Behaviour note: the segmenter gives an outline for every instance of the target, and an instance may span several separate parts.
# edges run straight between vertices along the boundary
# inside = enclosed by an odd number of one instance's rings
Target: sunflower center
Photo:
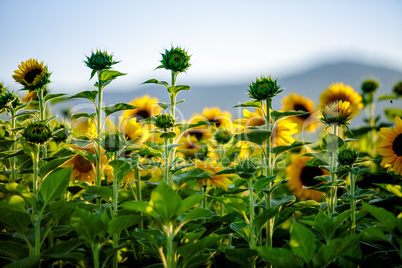
[[[304,105],[301,104],[297,104],[294,106],[294,110],[299,111],[309,112]],[[307,120],[309,118],[310,114],[306,114],[302,115],[298,115],[298,117],[304,119],[302,120]]]
[[[77,157],[75,161],[74,162],[74,168],[80,172],[84,173],[88,172],[92,170],[92,166],[90,162],[91,161],[89,161],[80,155],[77,155]]]
[[[397,156],[402,156],[402,134],[399,134],[394,140],[392,146],[392,148],[394,152]]]
[[[210,119],[207,120],[211,123],[215,123],[215,126],[219,128],[219,127],[221,124],[222,123],[214,118]]]
[[[316,185],[320,182],[319,181],[314,179],[314,177],[323,175],[323,173],[321,169],[317,167],[305,166],[304,166],[301,172],[300,177],[301,181],[303,186],[307,186],[308,187]]]
[[[150,116],[149,112],[145,110],[141,110],[139,111],[134,115],[132,116],[136,118],[137,118],[138,121],[140,121],[144,119],[149,118]]]
[[[26,76],[25,74],[24,78],[28,83],[32,83],[36,77],[37,76],[41,74],[42,70],[40,69],[33,69],[26,73]]]
[[[191,135],[197,138],[198,142],[199,141],[203,138],[203,133],[201,131],[195,130],[190,130],[192,131],[188,131],[185,136]]]

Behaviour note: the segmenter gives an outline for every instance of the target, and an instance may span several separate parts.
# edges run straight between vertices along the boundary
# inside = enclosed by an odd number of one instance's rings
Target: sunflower
[[[323,197],[322,193],[318,191],[310,189],[303,189],[303,186],[310,187],[320,183],[318,180],[312,179],[316,176],[329,175],[328,171],[322,169],[318,167],[305,166],[306,162],[312,158],[310,157],[301,157],[297,155],[293,155],[291,158],[291,164],[286,167],[287,179],[289,180],[288,185],[289,189],[298,197],[303,200],[311,199],[312,200],[320,201]]]
[[[93,184],[95,180],[95,172],[97,163],[92,164],[92,163],[80,154],[76,154],[76,155],[61,165],[60,167],[64,168],[73,167],[71,175],[71,180],[76,181],[85,181]],[[75,144],[68,145],[75,150],[79,150],[95,154],[95,148],[93,142],[81,148]],[[105,174],[109,174],[112,166],[106,165],[107,159],[106,155],[102,154],[101,157],[101,166],[105,173]]]
[[[135,106],[139,108],[129,110],[125,110],[122,115],[125,120],[128,120],[134,117],[137,118],[137,122],[142,120],[156,115],[160,113],[161,107],[156,103],[158,103],[158,99],[156,98],[152,98],[148,95],[144,95],[143,97],[134,99],[128,103]]]
[[[313,132],[316,130],[318,121],[313,115],[315,112],[314,105],[313,101],[302,96],[297,94],[291,93],[290,95],[285,97],[282,101],[282,110],[287,111],[291,111],[291,110],[308,112],[309,114],[294,116],[289,117],[288,120],[292,122],[297,124],[299,131],[304,130],[309,132]]]
[[[395,119],[395,123],[396,127],[392,127],[391,129],[385,128],[381,128],[378,134],[383,140],[379,145],[377,149],[377,153],[383,156],[382,161],[380,165],[388,169],[389,172],[392,167],[394,172],[394,173],[398,175],[402,175],[402,121],[400,117],[396,116]]]
[[[200,121],[205,121],[211,123],[213,127],[216,126],[217,128],[222,127],[230,127],[232,124],[232,116],[230,112],[226,111],[222,111],[217,107],[206,108],[208,107],[204,108],[202,114],[196,114],[188,121],[191,123],[196,123]]]
[[[220,163],[219,163],[215,160],[207,160],[203,161],[196,159],[194,160],[195,168],[199,168],[204,170],[209,176],[210,174],[210,178],[204,179],[200,179],[199,181],[199,185],[208,187],[212,186],[214,188],[218,187],[224,189],[226,192],[228,189],[228,185],[232,183],[233,182],[229,179],[228,179],[227,175],[213,175],[216,173],[222,170],[223,170],[223,168]]]
[[[338,83],[336,84],[332,84],[329,88],[322,92],[320,99],[319,109],[323,109],[327,105],[334,102],[339,101],[344,101],[350,102],[352,108],[352,112],[353,116],[359,114],[359,110],[363,107],[362,96],[355,92],[353,88],[349,86],[342,83]]]
[[[290,136],[298,132],[297,125],[296,123],[293,123],[287,120],[278,120],[272,132],[271,139],[271,147],[273,147],[285,145],[289,145],[293,143],[295,140]]]
[[[192,135],[188,135],[181,138],[179,144],[182,144],[177,147],[177,150],[178,154],[189,160],[191,159],[198,158],[203,158],[207,155],[208,149],[207,151],[207,146],[200,141],[196,136]]]
[[[82,118],[80,118],[72,121],[72,131],[73,135],[77,137],[81,136],[85,136],[91,139],[97,135],[95,123],[90,119]]]
[[[353,112],[353,108],[350,103],[351,102],[340,100],[329,104],[324,107],[321,111],[321,120],[324,124],[329,125],[333,125],[333,124],[341,126],[347,126],[352,117]]]
[[[37,59],[30,59],[22,63],[18,66],[19,70],[15,70],[12,76],[15,80],[17,82],[23,85],[27,89],[31,91],[42,88],[51,81],[49,79],[51,73],[48,73],[47,66],[44,66],[43,60],[40,64]]]
[[[245,118],[243,119],[235,119],[234,124],[241,128],[245,127],[245,128],[249,127],[253,127],[262,126],[266,124],[266,120],[265,118],[262,110],[258,108],[255,108],[255,112],[254,113],[246,109],[243,109],[243,114]],[[265,104],[263,108],[264,110],[265,108]]]

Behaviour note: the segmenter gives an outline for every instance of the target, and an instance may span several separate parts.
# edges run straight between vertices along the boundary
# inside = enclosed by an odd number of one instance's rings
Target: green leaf
[[[383,231],[376,227],[371,227],[367,228],[364,228],[362,232],[362,240],[365,241],[384,241],[389,242],[388,238],[387,237],[383,232]]]
[[[383,208],[373,206],[363,202],[363,206],[364,210],[368,211],[375,219],[381,223],[385,230],[389,233],[393,233],[394,230],[396,226],[396,218],[392,213],[388,211]]]
[[[259,179],[253,184],[253,188],[254,188],[257,195],[272,182],[277,178],[277,175],[273,176],[272,176]]]
[[[40,192],[44,198],[45,204],[49,204],[52,201],[58,198],[65,193],[69,185],[72,169],[72,167],[66,168],[57,170],[53,172],[46,176],[43,180],[40,188]]]
[[[30,225],[31,221],[29,214],[27,214],[27,212],[21,210],[17,210],[5,207],[0,206],[0,223],[1,223],[6,226],[13,229],[17,232],[22,235],[24,235],[25,229]]]
[[[25,110],[21,112],[20,112],[17,114],[9,118],[12,119],[17,118],[23,116],[32,116],[38,113],[38,111],[36,110]]]
[[[274,123],[278,120],[284,118],[291,116],[295,116],[306,115],[310,114],[309,112],[301,111],[288,111],[280,112],[273,110],[271,113],[271,117]]]
[[[126,229],[136,224],[141,220],[141,216],[137,215],[123,215],[121,216],[115,217],[109,222],[108,229],[108,233],[111,235],[117,234]]]
[[[183,200],[182,199],[182,204],[180,210],[181,211],[177,214],[181,214],[185,212],[186,212],[192,208],[196,205],[200,203],[204,198],[204,195],[193,195],[188,197]]]
[[[163,81],[159,81],[155,79],[151,79],[149,80],[148,80],[142,83],[143,84],[151,83],[163,85],[166,87],[169,87],[169,84],[167,82]]]
[[[378,100],[391,100],[396,99],[399,97],[396,95],[382,95],[378,97]]]
[[[157,103],[159,106],[165,110],[169,108],[171,106],[165,103]]]
[[[351,248],[356,247],[359,239],[359,235],[350,235],[345,237],[329,240],[326,245],[322,245],[319,251],[315,256],[314,263],[314,267],[328,267],[332,263],[335,258],[342,256],[344,252]]]
[[[314,221],[313,228],[321,234],[323,235],[326,240],[327,240],[331,239],[335,231],[333,220],[328,216],[320,210],[316,216]]]
[[[281,154],[289,150],[303,146],[309,144],[311,144],[311,142],[302,142],[296,141],[289,145],[287,145],[277,146],[273,148],[271,148],[271,152],[277,157]]]
[[[269,208],[265,209],[262,213],[256,216],[253,222],[253,224],[258,233],[259,232],[263,226],[268,220],[273,218],[274,217],[275,217],[279,210],[279,207],[272,207],[274,208]]]
[[[294,196],[280,195],[282,196],[272,198],[271,201],[271,206],[273,207],[277,207],[285,205],[290,204],[296,201],[296,197]]]
[[[122,73],[118,71],[114,70],[102,70],[99,75],[99,79],[103,82],[105,82],[113,80],[120,76],[126,75],[126,73]]]
[[[118,104],[114,104],[114,105],[102,108],[103,111],[105,112],[106,116],[107,117],[114,113],[125,110],[135,109],[139,107],[130,104],[122,103],[116,103]]]
[[[232,107],[232,108],[241,107],[253,107],[262,109],[263,108],[262,103],[261,101],[253,100],[246,102]]]
[[[175,181],[176,179],[179,183],[179,185],[181,185],[186,182],[193,179],[203,179],[210,178],[210,175],[206,173],[203,169],[197,168],[195,168],[177,175],[174,175]]]
[[[260,130],[256,130],[250,131],[252,132],[238,134],[233,137],[238,140],[248,141],[261,145],[271,137],[272,131],[262,130],[258,129]]]
[[[166,239],[166,237],[160,230],[156,229],[147,229],[141,230],[143,229],[138,229],[133,232],[133,236],[137,237],[137,238],[145,240],[150,242],[158,248],[162,248],[164,243]]]
[[[237,219],[237,220],[233,222],[230,224],[230,228],[243,238],[248,242],[249,240],[250,232],[249,225],[246,221]]]
[[[185,263],[187,263],[193,258],[200,252],[206,248],[216,244],[216,242],[223,238],[223,236],[217,236],[213,237],[209,236],[201,239],[194,243],[188,243],[183,246],[182,246],[177,250],[178,252],[184,260]]]
[[[95,215],[88,211],[80,208],[76,208],[72,215],[70,220],[70,224],[74,231],[78,233],[80,238],[81,238],[87,242],[91,243],[95,243],[97,241],[97,237],[102,237],[107,232],[108,226],[103,222],[99,216]]]
[[[41,176],[41,177],[45,177],[47,174],[51,172],[57,168],[62,164],[70,159],[71,159],[72,156],[67,156],[69,157],[65,157],[57,158],[46,163],[40,167],[40,171],[39,172]]]
[[[75,239],[71,239],[62,242],[46,250],[42,253],[42,256],[46,258],[61,259],[66,259],[70,253],[72,251],[76,248],[83,244],[83,242],[79,240]]]
[[[169,139],[174,138],[176,137],[176,133],[174,132],[165,132],[161,134],[160,137],[161,138]]]
[[[389,192],[394,194],[399,197],[402,197],[402,186],[400,185],[393,184],[389,184],[373,183],[374,184],[388,191]]]
[[[166,224],[170,224],[168,223],[175,218],[176,214],[180,210],[182,201],[180,197],[177,192],[167,185],[162,182],[151,192],[151,198],[149,204],[162,219]]]
[[[200,126],[205,126],[211,124],[211,123],[204,121],[199,121],[199,122],[192,124],[175,124],[176,127],[179,127],[181,133],[182,133],[187,130],[193,128]]]
[[[293,255],[293,254],[290,250],[283,248],[273,248],[266,246],[262,246],[264,247],[257,247],[256,249],[260,256],[275,267],[282,268],[284,268],[303,267],[303,263],[300,259]]]
[[[23,146],[23,149],[24,153],[32,158],[34,158],[36,153],[38,153],[38,145],[32,143],[26,142],[24,142],[22,146]]]
[[[246,268],[250,267],[250,265],[253,261],[257,259],[258,255],[257,251],[253,249],[244,248],[240,248],[238,249],[226,249],[225,252],[225,257],[229,260],[236,263],[241,265],[242,267]]]
[[[116,159],[109,162],[109,165],[113,167],[113,169],[117,171],[116,175],[119,182],[124,179],[125,176],[130,173],[133,168],[131,162],[123,159]]]
[[[41,257],[40,255],[36,255],[36,256],[29,257],[19,260],[12,262],[2,267],[5,268],[35,268],[40,267],[40,263]]]
[[[229,207],[241,214],[244,214],[248,206],[248,203],[243,199],[239,197],[240,198],[234,198],[236,197],[231,198],[227,197],[219,198],[221,197],[210,197],[216,200],[225,204],[225,206]]]
[[[62,96],[63,96],[67,95],[65,94],[59,93],[61,94],[48,94],[44,96],[44,101],[46,102],[53,99],[58,98]]]
[[[301,258],[307,263],[310,263],[314,256],[315,248],[315,238],[314,234],[311,230],[297,222],[293,222],[290,238],[290,245],[294,253]]]
[[[171,94],[176,95],[181,91],[185,90],[188,91],[190,90],[190,86],[184,85],[178,85],[176,86],[172,86],[168,87],[168,90]]]
[[[210,210],[202,208],[195,208],[187,213],[184,217],[182,221],[184,222],[196,220],[201,219],[206,219],[211,217],[212,213]]]
[[[401,119],[402,117],[402,109],[392,108],[387,108],[389,109],[384,109],[385,116],[386,116],[388,120],[393,121],[394,121],[396,116],[400,117]]]
[[[322,139],[320,146],[322,150],[326,150],[334,153],[336,152],[338,148],[342,147],[344,145],[344,141],[339,137],[336,135],[329,133],[328,134],[327,133]]]
[[[25,199],[18,195],[13,195],[1,201],[0,202],[0,207],[3,207],[14,210],[19,210],[25,212]]]
[[[108,203],[112,202],[111,201],[112,195],[112,191],[109,187],[103,186],[88,186],[87,189],[87,191],[89,191],[99,196]]]
[[[93,90],[95,91],[83,91],[76,94],[70,97],[69,98],[69,99],[78,98],[84,98],[89,100],[95,103],[96,98],[98,94],[98,90]]]
[[[151,216],[156,219],[158,218],[158,213],[150,206],[148,202],[142,201],[126,201],[119,206],[122,208],[131,211],[135,211],[144,213]]]

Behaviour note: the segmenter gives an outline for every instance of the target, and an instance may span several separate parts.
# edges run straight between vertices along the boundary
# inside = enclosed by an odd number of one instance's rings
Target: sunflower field
[[[375,116],[375,104],[380,101],[392,102],[402,98],[402,80],[389,90],[389,95],[376,96],[379,83],[373,79],[366,79],[358,90],[337,81],[322,91],[317,107],[309,98],[282,89],[279,80],[264,75],[248,84],[249,101],[229,108],[243,109],[243,117],[234,119],[230,112],[208,106],[202,113],[191,115],[188,120],[179,122],[177,112],[180,108],[179,92],[190,90],[190,86],[180,84],[180,75],[192,66],[187,50],[174,46],[164,51],[156,72],[165,71],[171,74],[171,81],[149,79],[143,83],[166,89],[170,102],[165,104],[148,95],[138,97],[127,103],[118,103],[104,107],[103,94],[109,84],[125,74],[114,68],[118,63],[108,51],[95,50],[84,61],[96,89],[71,95],[49,92],[47,87],[51,80],[51,74],[44,62],[32,59],[22,62],[12,76],[27,92],[23,98],[1,85],[0,106],[0,267],[181,267],[402,267],[402,109],[385,109],[386,122]],[[79,112],[60,117],[52,114],[52,104],[77,98],[93,106],[92,112]],[[363,127],[353,128],[353,118],[360,113],[366,113]],[[272,109],[274,101],[283,103],[280,111]]]

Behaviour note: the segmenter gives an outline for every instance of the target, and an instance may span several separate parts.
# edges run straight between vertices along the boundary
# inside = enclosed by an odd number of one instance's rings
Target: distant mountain
[[[369,78],[374,78],[378,80],[380,84],[380,89],[377,95],[386,94],[390,93],[393,87],[397,82],[402,80],[402,72],[382,67],[371,66],[354,62],[344,61],[324,64],[301,72],[297,74],[284,77],[278,77],[278,83],[286,90],[277,96],[273,104],[273,109],[280,109],[282,105],[280,101],[283,97],[291,92],[303,95],[313,100],[317,106],[321,92],[333,83],[342,82],[353,87],[356,91],[360,92],[360,86],[363,80]],[[178,100],[185,99],[185,102],[179,105],[180,110],[179,116],[182,114],[186,120],[194,113],[201,113],[204,107],[211,107],[216,106],[223,110],[230,111],[235,118],[243,116],[241,109],[230,108],[240,103],[250,100],[247,91],[249,81],[245,81],[244,84],[230,84],[226,85],[200,84],[191,85],[191,91],[183,91],[179,93]],[[112,92],[105,90],[104,95],[104,99],[107,105],[122,102],[129,102],[132,98],[147,94],[157,98],[162,102],[169,102],[167,92],[163,86],[150,84],[140,86],[136,89],[128,91]],[[75,100],[66,102],[56,106],[55,113],[64,107],[72,107],[80,103]],[[381,114],[381,109],[391,105],[388,101],[383,101],[377,107],[377,113]],[[394,102],[394,106],[401,105],[397,102]]]

